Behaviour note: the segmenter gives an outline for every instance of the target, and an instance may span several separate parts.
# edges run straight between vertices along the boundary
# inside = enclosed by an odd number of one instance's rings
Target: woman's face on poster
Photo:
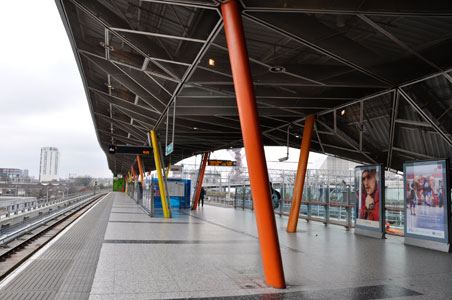
[[[376,188],[376,178],[375,174],[370,174],[372,173],[367,170],[364,170],[362,174],[362,179],[363,185],[367,195],[370,195],[374,193]]]

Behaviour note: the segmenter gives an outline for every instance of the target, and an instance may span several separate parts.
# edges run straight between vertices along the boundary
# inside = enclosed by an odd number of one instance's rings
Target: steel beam
[[[123,32],[137,34],[150,36],[166,38],[192,42],[199,43],[204,43],[207,41],[203,40],[185,37],[170,35],[158,33],[143,31],[127,29],[122,28],[110,27],[110,30],[118,32]]]
[[[263,6],[245,6],[244,12],[278,13],[299,13],[329,15],[370,15],[392,17],[452,17],[452,11],[448,11],[442,8],[435,11],[429,11],[425,9],[416,9],[406,6],[403,11],[398,5],[397,9],[389,10],[383,7],[380,9],[367,10],[354,7],[346,8],[346,6],[342,6],[335,8],[330,7],[326,8],[326,1],[302,2],[293,2],[296,6],[288,7],[265,7],[265,2],[263,1]],[[426,5],[426,9],[431,9],[431,6]],[[317,7],[314,5],[310,5],[310,3],[318,4]],[[411,4],[413,1],[407,1],[407,4]],[[325,2],[325,6],[321,4]]]
[[[306,40],[296,35],[282,29],[268,22],[251,15],[244,13],[242,15],[249,20],[255,23],[279,33],[292,39],[311,49],[345,65],[356,70],[373,78],[391,87],[394,85],[384,78],[367,70],[364,68],[341,57]]]
[[[424,118],[435,130],[448,144],[451,148],[452,146],[452,139],[435,123],[413,99],[402,89],[398,89],[398,93],[413,107],[416,112]]]
[[[163,120],[164,120],[164,116],[176,97],[177,97],[183,88],[184,84],[188,81],[191,76],[196,68],[197,63],[204,55],[207,50],[210,46],[210,45],[221,30],[223,26],[222,20],[219,20],[204,44],[201,48],[190,67],[186,71],[183,77],[173,93],[172,97],[167,104],[160,117],[154,126],[155,131]]]
[[[377,161],[371,157],[363,151],[358,148],[360,147],[357,147],[347,139],[343,137],[343,136],[338,133],[340,133],[338,129],[335,136],[339,138],[341,140],[349,145],[354,149],[371,161],[373,163],[377,164]],[[333,133],[334,133],[334,130],[320,120],[317,120],[317,122],[327,129],[329,131]]]
[[[394,95],[391,115],[390,128],[388,146],[387,166],[386,164],[387,169],[391,168],[392,154],[394,140],[396,123],[397,116],[399,104],[399,94],[396,92],[394,92]]]

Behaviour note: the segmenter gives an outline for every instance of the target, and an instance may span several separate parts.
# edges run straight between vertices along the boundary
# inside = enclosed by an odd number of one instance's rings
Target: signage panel
[[[450,200],[448,195],[447,160],[436,160],[434,161],[412,162],[404,163],[404,192],[405,214],[405,235],[409,237],[413,237],[444,242],[448,242],[448,210]]]
[[[169,181],[167,182],[168,188],[168,192],[170,196],[179,197],[184,197],[185,190],[185,186],[184,182],[176,181]]]
[[[167,145],[165,153],[166,157],[167,156],[173,152],[173,143],[169,143],[171,144]]]
[[[135,146],[115,145],[110,145],[108,148],[109,153],[112,154],[122,154],[141,155],[151,155],[152,151],[152,147]]]
[[[224,160],[208,160],[208,165],[211,166],[235,166],[237,165],[236,161]]]
[[[176,166],[171,166],[170,169],[171,172],[176,172],[181,173],[183,170],[183,166],[179,166],[175,165]]]
[[[382,231],[384,218],[383,210],[384,206],[384,180],[382,166],[380,165],[372,165],[368,166],[359,166],[355,168],[355,188],[356,192],[355,215],[356,215],[355,224],[356,228],[362,228],[377,231]]]

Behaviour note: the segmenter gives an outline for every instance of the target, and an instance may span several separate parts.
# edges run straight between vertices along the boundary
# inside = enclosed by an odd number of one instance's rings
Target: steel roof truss
[[[434,128],[437,133],[439,133],[442,138],[448,143],[451,148],[452,146],[452,140],[449,135],[446,134],[436,123],[433,119],[426,114],[422,108],[420,108],[418,104],[402,89],[398,89],[398,93],[413,107],[416,112],[420,115]]]

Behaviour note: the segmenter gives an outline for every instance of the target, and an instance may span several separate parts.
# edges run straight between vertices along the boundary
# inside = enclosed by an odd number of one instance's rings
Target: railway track
[[[87,211],[99,201],[107,194],[103,193],[85,198],[69,206],[42,218],[1,236],[0,237],[0,280],[2,280],[15,269],[45,245],[59,233]]]

